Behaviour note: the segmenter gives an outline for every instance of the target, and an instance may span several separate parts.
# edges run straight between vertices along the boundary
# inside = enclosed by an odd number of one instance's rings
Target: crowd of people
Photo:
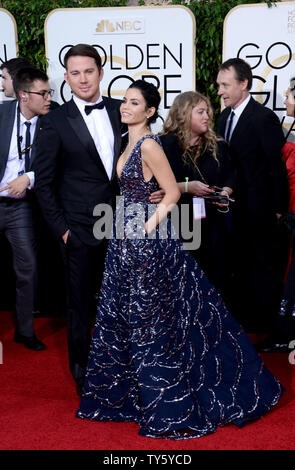
[[[213,111],[208,98],[195,91],[181,93],[175,99],[159,136],[153,135],[150,125],[157,120],[161,98],[158,90],[149,82],[137,80],[128,88],[122,101],[102,96],[100,90],[103,70],[98,50],[86,44],[79,44],[69,49],[64,58],[65,78],[73,94],[72,99],[60,106],[52,101],[53,92],[46,74],[24,59],[11,59],[1,65],[4,96],[16,98],[0,105],[0,229],[11,245],[16,282],[16,324],[14,341],[38,352],[46,347],[34,332],[34,311],[37,275],[37,249],[41,242],[36,231],[36,211],[41,211],[42,217],[58,242],[64,268],[69,358],[70,370],[81,398],[77,417],[98,420],[133,421],[139,423],[141,435],[177,439],[202,436],[229,422],[241,426],[260,417],[279,401],[284,388],[266,368],[257,352],[289,351],[288,344],[295,336],[294,272],[295,264],[294,164],[294,143],[286,143],[279,120],[274,112],[251,98],[252,74],[250,66],[239,58],[229,59],[220,66],[217,77],[218,94],[226,105],[219,118],[217,131],[213,131]],[[169,214],[177,203],[180,208],[187,203],[190,209],[188,223],[192,227],[196,217],[201,218],[201,246],[190,252],[183,249],[181,237],[175,237]],[[97,235],[98,207],[113,207],[119,193],[111,241]],[[294,116],[295,105],[292,81],[285,100],[288,116]],[[266,340],[254,346],[245,333],[257,330],[267,334]],[[94,331],[91,336],[91,312],[98,290],[99,298]],[[118,214],[123,210],[123,232],[118,236]],[[161,236],[161,226],[165,220],[166,237]],[[201,213],[195,213],[196,202],[201,208]]]

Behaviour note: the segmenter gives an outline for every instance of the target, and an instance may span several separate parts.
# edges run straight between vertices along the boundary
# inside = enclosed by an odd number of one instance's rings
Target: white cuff
[[[28,172],[24,173],[29,177],[30,181],[30,183],[28,187],[28,189],[32,189],[34,188],[35,176],[33,171]]]

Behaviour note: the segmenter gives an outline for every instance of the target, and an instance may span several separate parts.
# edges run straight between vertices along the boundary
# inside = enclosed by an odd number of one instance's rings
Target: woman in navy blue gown
[[[228,312],[220,296],[191,256],[182,247],[180,240],[176,238],[167,215],[180,196],[176,181],[157,137],[150,133],[149,124],[156,118],[160,97],[155,86],[140,80],[133,83],[126,93],[121,108],[122,121],[129,126],[129,143],[118,161],[117,170],[122,196],[117,209],[112,238],[109,244],[103,281],[82,398],[77,416],[81,418],[102,421],[133,421],[139,423],[141,435],[159,438],[182,439],[202,436],[215,431],[218,426],[233,423],[240,427],[268,412],[279,401],[284,389],[265,367],[246,334]],[[149,195],[160,186],[165,190],[164,198],[151,215]],[[159,228],[160,222],[167,227],[167,238]],[[117,222],[124,219],[124,232]]]

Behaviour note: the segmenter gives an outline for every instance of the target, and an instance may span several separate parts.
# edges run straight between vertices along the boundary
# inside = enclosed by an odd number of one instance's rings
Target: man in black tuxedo
[[[42,123],[42,130],[38,137],[35,163],[36,179],[36,195],[46,220],[60,242],[66,271],[67,283],[67,301],[68,341],[70,369],[77,385],[77,392],[81,393],[88,357],[90,341],[90,319],[91,301],[98,286],[97,274],[103,270],[105,254],[105,242],[94,237],[93,228],[97,218],[93,214],[95,206],[102,203],[112,205],[116,191],[114,175],[121,146],[120,101],[101,96],[100,85],[103,75],[100,57],[95,48],[86,44],[78,44],[70,49],[65,56],[64,62],[66,67],[65,78],[73,93],[73,99],[45,117]]]
[[[234,193],[235,203],[232,210],[233,259],[232,311],[249,331],[268,332],[278,307],[282,283],[282,274],[279,268],[278,258],[279,244],[277,220],[286,208],[286,182],[280,151],[284,144],[284,137],[279,120],[273,111],[255,101],[250,94],[252,83],[252,72],[250,66],[240,58],[226,60],[220,67],[217,79],[218,95],[222,97],[226,107],[221,114],[218,125],[218,134],[224,137],[229,144],[231,157],[237,172],[237,182]]]
[[[47,75],[38,69],[29,67],[19,70],[15,75],[13,84],[17,100],[9,101],[0,105],[0,228],[10,243],[13,255],[13,265],[16,277],[16,327],[14,340],[33,350],[42,350],[46,347],[35,335],[33,325],[33,312],[36,282],[36,240],[31,198],[28,190],[34,188],[34,172],[32,166],[35,155],[35,142],[39,127],[39,116],[48,113],[51,99],[51,92]]]

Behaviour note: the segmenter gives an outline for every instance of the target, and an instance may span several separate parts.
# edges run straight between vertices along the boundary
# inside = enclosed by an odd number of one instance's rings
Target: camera
[[[223,192],[223,188],[221,188],[217,186],[210,186],[210,189],[212,189],[215,191],[203,197],[209,202],[215,202],[228,205],[230,203],[228,202],[233,202],[234,200],[223,194],[220,194]]]

